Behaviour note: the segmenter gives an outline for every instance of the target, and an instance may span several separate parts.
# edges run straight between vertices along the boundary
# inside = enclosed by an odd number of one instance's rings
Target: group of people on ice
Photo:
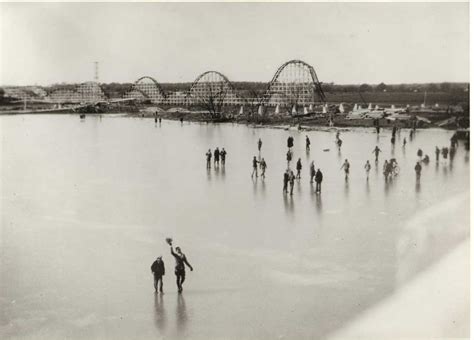
[[[217,146],[213,153],[212,154],[211,149],[208,150],[206,154],[206,160],[207,168],[211,168],[211,163],[212,157],[214,154],[214,167],[218,167],[220,163],[223,166],[225,166],[226,156],[227,152],[224,147],[220,150]]]

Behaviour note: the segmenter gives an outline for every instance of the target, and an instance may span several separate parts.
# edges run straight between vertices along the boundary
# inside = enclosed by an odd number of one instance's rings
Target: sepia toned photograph
[[[470,339],[470,27],[469,2],[190,2],[144,2],[34,3],[0,2],[0,339],[434,339]]]

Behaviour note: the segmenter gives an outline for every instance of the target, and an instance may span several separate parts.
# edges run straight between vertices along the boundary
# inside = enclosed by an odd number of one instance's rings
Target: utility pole
[[[100,62],[96,61],[94,63],[95,68],[95,72],[94,81],[97,82],[98,82],[99,78],[99,63]]]

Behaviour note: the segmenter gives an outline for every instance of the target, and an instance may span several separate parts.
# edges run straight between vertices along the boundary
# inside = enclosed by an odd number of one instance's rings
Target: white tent
[[[344,113],[344,107],[342,103],[339,105],[339,111],[342,113]]]

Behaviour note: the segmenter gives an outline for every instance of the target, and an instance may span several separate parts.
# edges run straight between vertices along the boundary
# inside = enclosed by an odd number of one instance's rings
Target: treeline
[[[362,93],[407,92],[418,92],[458,94],[469,92],[469,83],[458,83],[444,82],[442,83],[408,84],[387,84],[383,83],[377,84],[350,84],[346,85],[342,84],[326,83],[322,83],[323,92],[330,94],[347,93]],[[115,83],[101,83],[100,85],[105,94],[109,97],[121,97],[132,88],[133,83]],[[239,92],[252,93],[260,93],[265,92],[268,87],[268,83],[264,82],[231,82],[232,86]],[[159,83],[164,92],[172,92],[179,91],[184,92],[189,90],[192,85],[189,81],[182,83]],[[55,84],[44,89],[49,93],[59,89],[63,89],[74,90],[79,84]]]

